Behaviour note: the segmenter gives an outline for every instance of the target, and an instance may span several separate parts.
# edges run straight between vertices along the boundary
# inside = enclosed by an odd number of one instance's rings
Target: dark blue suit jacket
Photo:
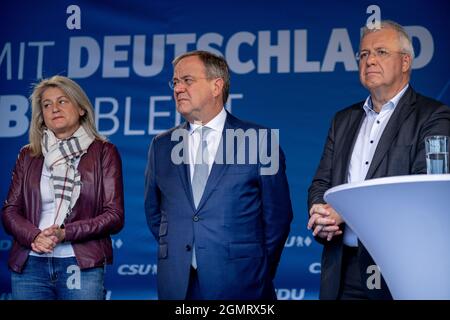
[[[157,278],[159,299],[185,299],[188,285],[192,254],[192,246],[195,242],[198,275],[202,296],[206,299],[275,299],[275,294],[272,281],[290,228],[290,224],[293,216],[287,179],[285,173],[285,162],[283,152],[279,148],[279,171],[273,175],[260,175],[260,164],[213,164],[202,198],[196,210],[194,206],[189,173],[189,164],[174,164],[171,160],[171,153],[174,147],[180,141],[171,141],[171,133],[178,128],[189,129],[189,124],[185,123],[154,138],[149,151],[145,188],[145,208],[148,225],[159,245],[158,254],[158,273]],[[264,128],[240,120],[228,113],[221,139],[224,143],[226,129],[253,129],[257,131]]]

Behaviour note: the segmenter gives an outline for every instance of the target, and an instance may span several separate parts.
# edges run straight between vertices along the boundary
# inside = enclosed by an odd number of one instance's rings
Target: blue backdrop
[[[143,189],[147,150],[154,135],[180,123],[167,82],[172,76],[171,59],[187,50],[206,49],[225,55],[232,71],[230,100],[227,106],[237,117],[280,129],[281,143],[287,157],[287,170],[295,216],[276,279],[278,299],[314,299],[318,297],[321,249],[306,228],[307,214],[306,198],[307,190],[319,160],[329,124],[334,112],[367,97],[367,92],[359,83],[355,54],[358,49],[360,30],[370,15],[365,12],[369,5],[376,4],[381,10],[381,18],[394,20],[405,26],[412,36],[417,58],[414,67],[411,84],[417,91],[450,104],[449,83],[449,3],[445,1],[313,1],[178,1],[134,1],[9,1],[0,3],[0,145],[1,149],[0,200],[5,199],[16,157],[21,146],[27,143],[31,107],[27,99],[31,92],[31,84],[41,78],[59,74],[71,77],[85,89],[95,107],[98,127],[118,148],[122,156],[124,173],[126,220],[124,230],[114,237],[115,263],[107,269],[106,284],[109,299],[156,299],[156,243],[147,228],[143,208]],[[10,299],[10,281],[6,262],[12,239],[1,229],[0,234],[0,299]],[[73,20],[71,4],[78,5],[81,21]],[[72,29],[79,21],[81,29]]]

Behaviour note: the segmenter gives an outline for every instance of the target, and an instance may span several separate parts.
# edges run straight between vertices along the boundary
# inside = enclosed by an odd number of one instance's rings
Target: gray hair
[[[368,33],[375,32],[383,28],[390,28],[396,31],[398,35],[400,48],[403,53],[407,54],[411,57],[411,61],[414,59],[414,51],[411,38],[407,33],[405,29],[399,24],[393,21],[389,20],[380,20],[380,28],[369,28],[365,25],[362,32],[361,41]],[[412,64],[411,62],[410,70],[411,71]]]
[[[80,125],[82,125],[88,134],[100,140],[107,140],[99,134],[95,126],[93,107],[83,89],[75,82],[67,77],[57,75],[47,79],[42,79],[39,83],[35,84],[30,98],[32,106],[32,114],[29,135],[29,144],[32,156],[38,156],[42,155],[41,141],[45,127],[41,104],[42,94],[49,88],[58,88],[64,92],[72,103],[78,106],[85,111],[84,115],[80,117]]]
[[[208,79],[220,78],[223,79],[224,83],[222,91],[222,98],[224,106],[227,101],[229,95],[230,85],[230,76],[228,64],[224,58],[207,51],[196,50],[198,51],[193,51],[182,54],[175,58],[172,63],[174,68],[182,59],[192,56],[197,56],[203,63],[205,67],[206,71],[206,75]]]

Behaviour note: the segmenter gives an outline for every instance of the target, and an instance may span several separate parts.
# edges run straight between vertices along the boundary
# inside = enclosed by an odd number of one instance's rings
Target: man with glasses
[[[186,119],[185,123],[155,137],[152,142],[149,153],[145,185],[145,209],[148,225],[158,243],[158,267],[157,282],[159,299],[195,300],[206,299],[276,299],[273,281],[284,244],[288,235],[293,214],[285,170],[285,160],[281,149],[259,136],[262,131],[271,136],[267,129],[239,120],[224,109],[229,93],[230,79],[227,63],[223,58],[205,51],[195,51],[183,54],[173,61],[174,70],[173,77],[169,84],[173,90],[177,110]],[[259,153],[243,140],[233,145],[228,143],[233,132],[255,133],[258,144],[252,146],[267,148],[268,154],[279,154],[276,173],[263,175],[264,165],[259,162],[238,162],[239,156]],[[180,135],[186,139],[182,152],[184,161],[180,163],[177,158]]]
[[[437,101],[418,94],[409,83],[414,54],[411,40],[401,25],[391,21],[381,21],[381,27],[377,29],[364,28],[358,55],[360,81],[370,94],[366,100],[353,105],[337,113],[332,122],[318,169],[309,189],[308,201],[309,215],[308,228],[312,230],[317,241],[323,244],[321,275],[320,299],[392,299],[383,277],[380,285],[372,280],[374,262],[353,231],[333,208],[324,202],[323,195],[328,189],[340,184],[390,176],[426,173],[424,142],[425,136],[436,135],[450,135],[450,108]]]

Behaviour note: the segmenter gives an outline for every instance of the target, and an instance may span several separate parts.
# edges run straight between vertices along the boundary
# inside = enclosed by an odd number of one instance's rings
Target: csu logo
[[[124,244],[122,240],[119,238],[117,239],[112,239],[112,247],[115,249],[120,249],[123,245]]]
[[[157,265],[155,264],[123,264],[118,267],[118,274],[123,275],[147,275],[149,274],[156,275],[157,271]]]
[[[312,243],[312,239],[308,236],[304,237],[300,236],[291,236],[286,240],[285,245],[285,247],[309,247]]]

